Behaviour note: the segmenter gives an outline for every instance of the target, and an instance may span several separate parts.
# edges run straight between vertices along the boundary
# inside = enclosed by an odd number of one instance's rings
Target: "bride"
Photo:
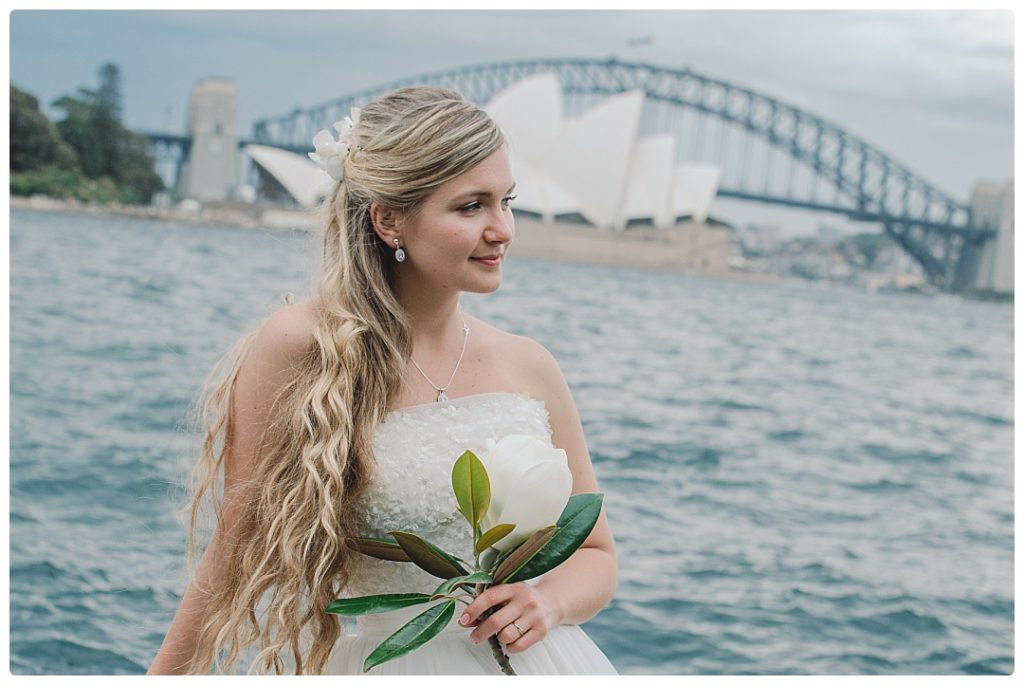
[[[336,182],[326,208],[323,264],[311,299],[280,308],[229,352],[201,407],[206,435],[194,476],[189,531],[190,560],[195,558],[202,511],[208,501],[216,515],[215,527],[149,674],[232,672],[248,654],[253,672],[360,673],[366,654],[411,616],[373,615],[350,626],[322,610],[339,596],[411,591],[433,584],[415,566],[362,557],[345,546],[345,538],[400,529],[462,545],[450,481],[451,465],[463,449],[485,450],[487,441],[511,433],[530,433],[566,451],[575,493],[599,490],[576,407],[555,359],[542,345],[462,313],[459,294],[495,292],[515,232],[510,203],[514,189],[506,142],[489,115],[451,90],[414,86],[383,95],[336,127],[342,135],[317,134],[315,158]],[[480,595],[435,639],[408,655],[378,666],[370,673],[499,674],[487,641],[496,634],[518,674],[615,673],[605,656],[577,625],[593,617],[611,599],[617,579],[613,536],[603,511],[589,538],[569,560],[534,581],[495,586]]]

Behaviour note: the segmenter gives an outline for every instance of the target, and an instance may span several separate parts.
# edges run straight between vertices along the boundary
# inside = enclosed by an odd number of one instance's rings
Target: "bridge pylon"
[[[239,180],[237,108],[238,96],[236,85],[232,81],[212,78],[202,80],[193,89],[188,111],[187,135],[192,141],[185,153],[175,184],[175,196],[201,200],[224,200],[232,197]]]

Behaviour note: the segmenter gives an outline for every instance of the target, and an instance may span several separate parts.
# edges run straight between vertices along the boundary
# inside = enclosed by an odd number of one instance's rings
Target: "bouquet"
[[[473,548],[466,555],[473,563],[441,549],[413,532],[392,531],[387,538],[358,537],[348,542],[352,548],[371,557],[397,562],[411,563],[443,580],[432,593],[396,593],[337,599],[326,608],[327,613],[355,616],[386,612],[420,604],[435,603],[384,640],[364,661],[363,672],[413,651],[440,633],[452,619],[458,602],[468,604],[492,585],[525,581],[540,576],[565,561],[580,547],[595,525],[602,507],[603,493],[571,494],[572,480],[564,450],[552,448],[532,436],[515,434],[488,443],[488,452],[482,459],[468,449],[454,463],[451,480],[459,511],[473,529]],[[489,637],[492,652],[503,673],[516,675],[496,635]]]

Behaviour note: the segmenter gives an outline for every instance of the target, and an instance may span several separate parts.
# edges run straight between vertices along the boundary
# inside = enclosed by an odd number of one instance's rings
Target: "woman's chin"
[[[500,288],[501,284],[501,280],[500,277],[484,282],[478,281],[471,284],[467,284],[467,287],[463,288],[463,292],[468,292],[480,294],[486,294],[494,292]]]

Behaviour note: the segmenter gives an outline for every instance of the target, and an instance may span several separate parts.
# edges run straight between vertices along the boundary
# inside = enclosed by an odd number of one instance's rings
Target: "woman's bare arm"
[[[556,623],[583,623],[598,613],[612,599],[617,583],[617,559],[613,536],[603,508],[594,528],[579,550],[565,562],[543,576],[536,587],[554,612]],[[549,411],[553,444],[566,451],[573,480],[573,494],[598,491],[598,485],[576,405],[563,375],[554,357],[541,345],[534,343],[533,360],[537,367],[534,373],[545,382],[542,396]]]
[[[162,644],[147,674],[183,674],[196,650],[199,630],[208,605],[209,596],[205,591],[212,579],[222,572],[223,551],[241,509],[244,486],[252,472],[254,456],[267,424],[273,400],[284,385],[294,377],[296,364],[311,349],[314,313],[308,302],[285,307],[271,315],[262,326],[239,371],[233,392],[230,438],[224,461],[224,494],[219,523],[198,565],[194,579],[187,589]]]
[[[477,643],[497,634],[510,653],[522,652],[543,639],[551,628],[563,623],[574,624],[582,623],[594,616],[611,600],[617,584],[617,561],[613,536],[603,509],[596,525],[581,547],[567,560],[544,575],[534,586],[524,583],[494,586],[483,593],[466,609],[463,625],[474,628],[470,637]],[[573,480],[573,493],[596,492],[598,488],[578,413],[572,395],[555,359],[544,347],[529,339],[524,339],[522,375],[532,380],[530,395],[544,400],[550,416],[553,444],[566,451]],[[525,631],[521,636],[506,627],[521,616]],[[503,605],[502,609],[484,618],[486,610]]]

